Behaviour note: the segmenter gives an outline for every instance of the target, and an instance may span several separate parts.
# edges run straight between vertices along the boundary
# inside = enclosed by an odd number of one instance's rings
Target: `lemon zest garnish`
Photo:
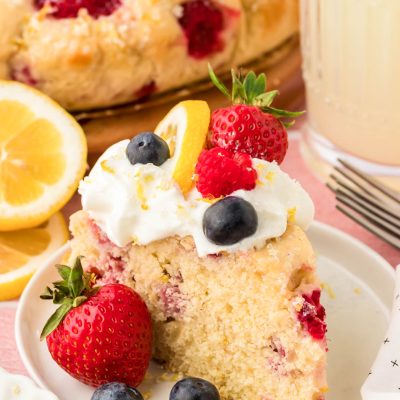
[[[296,221],[296,214],[297,212],[296,207],[293,207],[287,210],[287,217],[288,223],[294,224]]]
[[[148,210],[149,208],[147,203],[147,199],[145,196],[144,192],[144,188],[142,184],[142,182],[138,181],[136,184],[137,197],[141,202],[141,208],[144,210]]]
[[[268,171],[266,175],[265,174],[265,179],[270,182],[274,182],[273,181],[275,177],[276,173],[272,171]]]
[[[143,179],[143,180],[145,183],[149,183],[153,181],[154,181],[154,176],[149,174],[150,175],[146,175]]]
[[[199,198],[195,199],[198,201],[202,201],[210,204],[214,204],[215,203],[223,198],[223,196],[219,196],[221,197],[213,198]]]
[[[115,174],[115,170],[108,165],[107,166],[107,161],[109,160],[102,160],[100,164],[102,169],[106,172],[107,172],[111,174]]]

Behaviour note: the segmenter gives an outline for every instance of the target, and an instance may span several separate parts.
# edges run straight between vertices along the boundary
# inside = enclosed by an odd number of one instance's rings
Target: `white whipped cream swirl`
[[[57,396],[50,392],[49,391],[37,388],[31,379],[25,376],[19,375],[9,374],[5,369],[0,368],[0,400],[58,400]]]
[[[152,164],[141,164],[131,165],[124,152],[130,140],[124,140],[113,145],[101,156],[88,176],[80,183],[79,192],[82,196],[82,207],[115,244],[122,247],[132,242],[142,245],[171,236],[193,236],[199,257],[224,251],[229,252],[246,251],[254,247],[262,247],[268,239],[279,237],[286,231],[288,220],[292,220],[305,230],[314,217],[314,206],[309,196],[299,183],[282,171],[276,163],[270,163],[263,160],[253,159],[253,167],[257,170],[258,178],[256,188],[250,191],[242,190],[235,191],[231,195],[243,198],[253,205],[258,215],[258,226],[255,234],[232,245],[222,246],[210,242],[204,234],[202,226],[203,216],[206,210],[211,204],[194,187],[185,199],[176,182],[172,179],[171,164],[168,159],[160,168]]]

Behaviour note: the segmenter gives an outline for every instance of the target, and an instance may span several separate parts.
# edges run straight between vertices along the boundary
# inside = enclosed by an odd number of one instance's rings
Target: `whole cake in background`
[[[297,30],[297,0],[53,0],[0,0],[0,79],[13,79],[35,87],[51,96],[67,109],[74,110],[101,107],[124,103],[172,88],[176,88],[206,76],[208,61],[217,69],[227,69],[231,66],[247,62],[280,44]]]
[[[84,270],[97,275],[99,285],[122,284],[132,287],[142,298],[150,311],[153,329],[153,357],[171,371],[205,379],[216,385],[223,400],[323,400],[326,390],[326,338],[325,309],[320,303],[321,287],[317,277],[313,251],[304,231],[312,221],[314,213],[313,203],[303,188],[279,168],[287,149],[287,132],[279,117],[297,115],[270,107],[276,92],[265,93],[265,76],[247,75],[244,80],[233,73],[233,105],[211,112],[204,101],[185,101],[174,107],[160,123],[154,132],[143,132],[133,138],[116,143],[103,154],[80,186],[83,209],[72,216],[70,226],[72,234],[70,264],[79,256]],[[228,96],[227,90],[210,70],[213,81]]]

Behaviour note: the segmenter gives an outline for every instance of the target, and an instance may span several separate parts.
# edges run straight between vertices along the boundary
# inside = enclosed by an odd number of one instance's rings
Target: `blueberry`
[[[233,196],[228,196],[215,203],[206,210],[203,219],[203,230],[206,237],[212,242],[218,245],[232,245],[249,236],[256,232],[258,224],[258,219],[256,211],[252,205],[247,201],[241,198]]]
[[[173,387],[170,393],[169,400],[220,400],[220,396],[218,391],[216,387],[211,383],[203,379],[190,377],[181,380],[176,383]]]
[[[168,145],[162,138],[151,132],[142,132],[131,139],[127,147],[126,152],[127,157],[132,165],[134,165],[138,163],[143,164],[151,163],[157,166],[161,165],[170,157],[170,153]]]
[[[137,389],[130,387],[123,383],[113,382],[102,385],[97,388],[93,394],[90,400],[143,400],[143,396],[141,394]]]

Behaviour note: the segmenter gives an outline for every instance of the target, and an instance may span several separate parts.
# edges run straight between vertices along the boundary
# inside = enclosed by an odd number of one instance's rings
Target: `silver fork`
[[[338,202],[336,208],[353,220],[358,223],[371,232],[397,248],[400,248],[400,194],[373,178],[367,175],[354,166],[343,160],[339,159],[340,166],[334,166],[334,170],[330,176],[331,181],[326,184],[334,193]]]

